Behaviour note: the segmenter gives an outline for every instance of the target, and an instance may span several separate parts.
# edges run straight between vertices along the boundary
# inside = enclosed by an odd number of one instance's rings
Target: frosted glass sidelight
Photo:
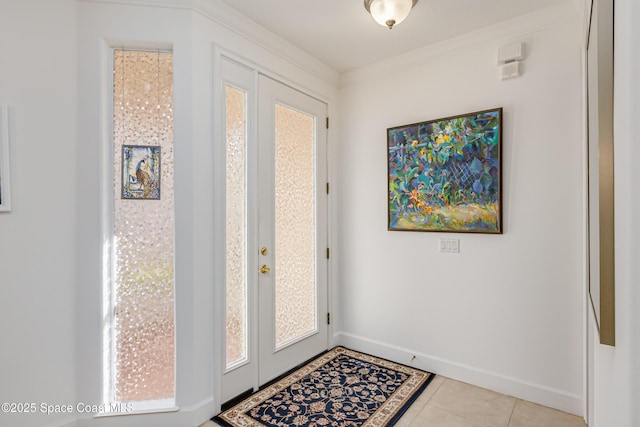
[[[144,401],[175,398],[175,386],[174,229],[173,81],[173,58],[172,53],[116,50],[114,54],[114,118],[114,227],[112,260],[112,299],[114,318],[112,329],[111,369],[112,401]],[[127,167],[130,161],[131,146],[137,147],[137,169],[131,173]],[[138,191],[138,200],[125,199],[124,184]],[[154,182],[156,190],[156,200],[144,199]],[[138,160],[146,152],[150,153],[146,163]]]
[[[281,348],[317,330],[316,293],[316,228],[315,199],[316,195],[315,168],[316,163],[315,118],[309,115],[280,104],[275,104],[275,274],[276,348]]]
[[[246,93],[239,89],[226,85],[226,92],[226,368],[229,369],[247,360],[247,290],[246,267],[246,125]]]

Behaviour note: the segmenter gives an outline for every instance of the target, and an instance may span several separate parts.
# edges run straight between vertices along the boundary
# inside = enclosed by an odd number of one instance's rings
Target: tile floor
[[[582,418],[549,408],[443,377],[437,375],[432,382],[397,423],[395,427],[583,427],[587,426]],[[199,427],[218,427],[215,423],[210,421]]]

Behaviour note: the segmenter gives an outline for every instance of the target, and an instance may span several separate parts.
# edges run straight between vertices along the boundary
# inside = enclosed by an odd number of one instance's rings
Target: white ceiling
[[[583,0],[419,0],[407,19],[391,30],[377,24],[363,7],[363,0],[223,0],[228,5],[272,32],[315,57],[338,72],[346,72],[404,52],[452,38],[477,29],[545,8],[568,2],[578,5]]]

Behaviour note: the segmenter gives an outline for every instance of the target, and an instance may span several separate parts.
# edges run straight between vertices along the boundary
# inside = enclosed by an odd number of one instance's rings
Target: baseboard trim
[[[46,427],[76,427],[77,425],[77,418],[75,417],[69,417],[55,423],[46,425]]]
[[[179,411],[173,412],[160,412],[144,414],[137,414],[125,415],[114,417],[96,417],[90,414],[85,414],[66,424],[58,425],[58,424],[46,426],[47,427],[91,427],[95,426],[110,427],[143,427],[152,426],[156,427],[197,426],[209,420],[217,411],[215,399],[211,396],[190,405],[181,405]]]
[[[189,413],[194,418],[196,423],[194,425],[199,425],[205,422],[211,418],[217,411],[215,399],[212,396],[210,397],[190,406],[182,408],[183,412]]]
[[[425,354],[347,333],[339,332],[334,335],[334,343],[358,351],[389,359],[395,362],[411,366],[453,379],[549,407],[580,416],[583,416],[584,404],[581,396],[507,376]]]

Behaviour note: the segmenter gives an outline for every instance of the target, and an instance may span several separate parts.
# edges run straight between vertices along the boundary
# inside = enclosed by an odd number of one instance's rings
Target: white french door
[[[325,154],[326,132],[326,104],[267,77],[259,76],[259,236],[261,273],[258,282],[259,308],[259,382],[263,384],[319,353],[327,348],[327,314],[326,203],[326,158]],[[262,266],[266,266],[272,270],[268,272]]]
[[[226,244],[225,316],[226,320],[224,373],[222,379],[222,403],[250,389],[255,389],[328,348],[327,306],[327,262],[326,125],[326,104],[312,97],[270,78],[230,61],[223,59],[221,68],[225,101]]]

